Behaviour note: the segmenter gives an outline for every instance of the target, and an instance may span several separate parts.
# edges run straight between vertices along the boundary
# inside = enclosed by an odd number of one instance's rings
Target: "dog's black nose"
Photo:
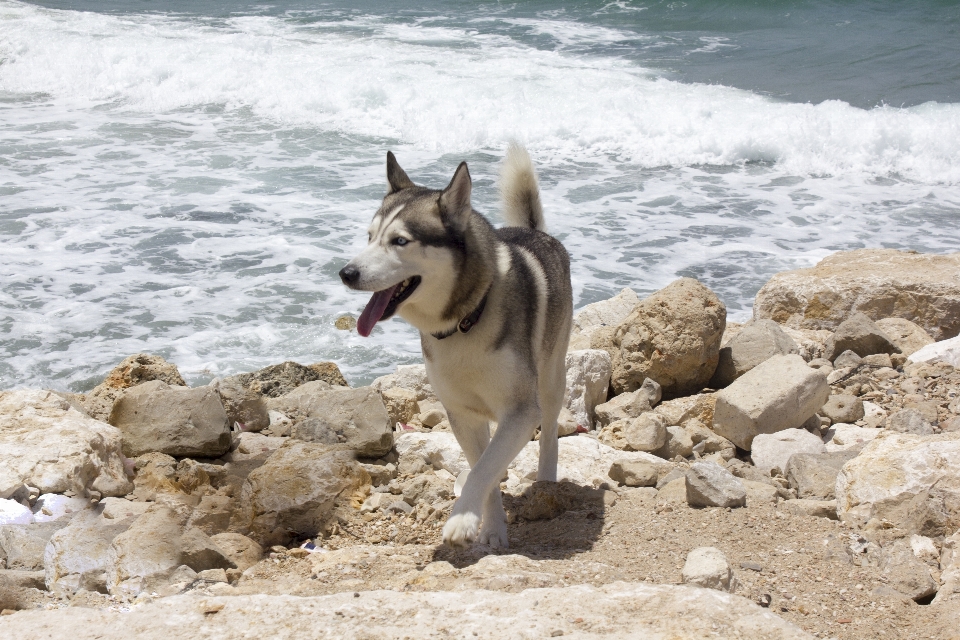
[[[353,284],[360,278],[360,270],[349,264],[340,270],[339,274],[343,283],[348,285]]]

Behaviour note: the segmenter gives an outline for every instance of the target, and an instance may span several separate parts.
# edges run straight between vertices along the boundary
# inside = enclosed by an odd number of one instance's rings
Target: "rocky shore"
[[[334,363],[282,364],[188,388],[174,363],[146,354],[130,355],[86,395],[23,388],[0,393],[0,638],[243,638],[609,637],[692,638],[960,638],[960,253],[936,256],[889,250],[860,250],[832,255],[813,268],[778,274],[758,292],[751,322],[729,324],[720,298],[696,280],[683,277],[642,301],[631,289],[577,311],[567,364],[567,391],[560,429],[558,483],[535,483],[538,445],[533,441],[517,456],[501,486],[508,515],[510,549],[454,549],[440,545],[440,533],[468,467],[422,366],[403,366],[365,387],[351,388]]]

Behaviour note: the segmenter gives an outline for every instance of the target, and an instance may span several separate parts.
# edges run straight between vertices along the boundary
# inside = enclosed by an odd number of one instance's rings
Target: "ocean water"
[[[384,156],[392,149],[415,182],[441,188],[462,159],[470,163],[476,209],[499,221],[495,175],[508,140],[524,142],[538,166],[548,225],[571,253],[577,307],[630,287],[645,295],[681,276],[697,277],[722,297],[732,320],[749,318],[754,293],[777,271],[811,265],[833,251],[867,246],[953,252],[960,246],[960,8],[958,2],[721,0],[586,2],[286,2],[258,5],[239,2],[167,0],[0,2],[0,388],[30,386],[86,391],[124,356],[146,350],[174,360],[191,384],[287,360],[335,360],[357,385],[420,357],[417,333],[400,319],[382,323],[369,339],[333,328],[338,315],[360,313],[367,296],[344,289],[335,274],[364,244],[366,226],[384,192]]]

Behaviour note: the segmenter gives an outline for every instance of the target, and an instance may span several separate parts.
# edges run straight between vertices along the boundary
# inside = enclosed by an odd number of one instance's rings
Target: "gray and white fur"
[[[500,177],[506,226],[496,229],[471,206],[471,180],[466,163],[461,163],[447,187],[438,191],[414,185],[392,154],[387,155],[388,191],[369,228],[369,245],[340,271],[341,278],[351,289],[375,292],[358,323],[358,331],[367,335],[375,323],[396,313],[419,329],[428,378],[449,416],[453,431],[472,469],[443,531],[443,542],[462,547],[476,540],[496,547],[508,547],[507,526],[498,485],[510,463],[541,427],[538,480],[555,481],[557,464],[557,419],[562,405],[565,386],[565,358],[572,320],[572,293],[568,254],[560,242],[546,233],[535,170],[527,152],[517,144],[509,146]],[[490,437],[490,421],[498,423],[494,437]]]

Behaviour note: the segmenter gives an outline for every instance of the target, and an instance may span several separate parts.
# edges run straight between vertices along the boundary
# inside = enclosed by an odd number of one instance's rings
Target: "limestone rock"
[[[611,385],[616,394],[637,389],[648,376],[662,386],[664,395],[671,397],[695,393],[707,385],[717,366],[720,344],[726,321],[726,308],[714,293],[693,278],[681,278],[641,302],[615,330],[595,333],[591,346],[605,349],[611,354],[613,366]]]
[[[408,432],[397,435],[395,447],[400,457],[415,455],[419,457],[426,463],[437,469],[444,469],[457,477],[462,471],[469,469],[467,461],[454,435],[449,432],[436,432],[430,433]]]
[[[854,458],[845,464],[837,478],[836,489],[839,517],[861,527],[873,518],[888,520],[907,533],[915,533],[931,537],[951,535],[960,527],[960,433],[923,436],[884,431]]]
[[[322,423],[323,428],[318,427],[310,432],[325,432],[328,438],[333,433],[346,448],[354,450],[359,456],[377,458],[387,454],[393,447],[393,425],[380,396],[372,387],[351,388],[331,387],[322,382],[312,382],[302,385],[290,393],[271,401],[271,408],[292,415],[313,419]]]
[[[47,589],[59,595],[71,595],[81,588],[93,591],[107,592],[106,572],[110,564],[111,544],[115,537],[127,530],[135,518],[109,519],[103,517],[104,506],[77,514],[65,527],[54,532],[44,550],[45,581]]]
[[[44,549],[49,540],[55,532],[68,524],[68,519],[41,523],[0,525],[0,569],[32,571],[43,570]]]
[[[839,325],[830,339],[826,342],[824,358],[832,361],[841,353],[850,350],[862,357],[880,353],[890,354],[900,352],[891,340],[866,314],[857,312],[853,314]]]
[[[318,621],[322,621],[324,634],[333,638],[424,638],[442,636],[454,628],[467,637],[495,637],[508,640],[566,635],[584,638],[610,637],[610,629],[624,631],[618,635],[640,638],[703,638],[705,629],[716,640],[760,638],[767,640],[805,640],[813,637],[773,613],[740,596],[700,587],[617,582],[600,587],[587,585],[526,589],[517,593],[481,590],[408,592],[401,595],[389,590],[359,592],[356,598],[352,590],[331,595],[306,597],[247,595],[213,597],[187,594],[165,598],[125,613],[104,609],[70,607],[48,611],[24,611],[3,621],[5,634],[14,638],[42,637],[48,640],[120,640],[170,640],[172,621],[198,638],[225,638],[250,637],[252,629],[262,638],[316,638]],[[505,574],[494,562],[495,574]],[[522,620],[523,626],[504,622]],[[583,618],[583,625],[569,621]]]
[[[913,322],[904,318],[883,318],[876,321],[877,326],[884,332],[904,356],[909,356],[925,346],[934,343],[933,339],[924,329]]]
[[[403,500],[408,504],[414,506],[421,502],[432,504],[453,498],[453,482],[442,479],[434,473],[426,473],[415,477],[403,484],[402,491]]]
[[[935,339],[942,340],[960,334],[960,253],[941,255],[920,254],[890,249],[865,249],[832,254],[812,268],[778,273],[757,294],[754,306],[754,318],[770,318],[780,324],[798,328],[835,330],[841,322],[857,311],[864,313],[874,320],[892,317],[905,318],[919,325]]]
[[[665,465],[645,460],[617,460],[612,464],[608,473],[609,477],[622,485],[633,487],[651,487],[656,485],[661,471]]]
[[[31,509],[34,515],[33,521],[38,523],[57,520],[65,516],[69,516],[90,507],[91,503],[89,499],[75,496],[69,497],[64,495],[47,493],[40,495]]]
[[[846,394],[839,394],[837,395],[832,395],[820,410],[819,414],[829,418],[834,423],[844,423],[851,424],[864,417],[864,412],[863,401],[858,397]]]
[[[789,460],[793,455],[803,453],[819,454],[825,452],[825,445],[819,437],[803,429],[787,429],[771,434],[760,434],[755,437],[752,444],[751,457],[755,466],[762,471],[768,472],[775,468],[779,468],[782,472],[787,468]]]
[[[651,412],[632,419],[627,422],[623,431],[626,442],[630,450],[654,452],[664,446],[667,441],[667,427],[666,420],[660,415]]]
[[[693,444],[692,451],[704,455],[720,453],[724,459],[732,459],[736,453],[733,443],[712,431],[697,419],[689,419],[683,423],[682,428],[690,438]]]
[[[934,433],[932,425],[925,419],[921,411],[915,408],[905,408],[894,413],[888,416],[886,420],[886,429],[892,431],[923,436],[930,435]]]
[[[768,434],[799,427],[818,411],[829,398],[829,389],[826,378],[821,372],[811,368],[797,355],[773,356],[739,378],[731,385],[717,393],[713,421],[713,430],[743,449],[750,450],[754,437],[759,434]]]
[[[706,588],[732,592],[736,590],[736,582],[733,572],[722,551],[714,547],[698,547],[688,553],[682,572],[682,579],[685,584],[691,584]]]
[[[836,356],[833,362],[833,366],[835,370],[852,369],[859,366],[863,363],[863,358],[853,351],[848,349]]]
[[[414,415],[420,413],[416,392],[399,387],[396,387],[385,390],[381,393],[391,424],[399,423],[406,424],[410,422]]]
[[[398,365],[395,373],[377,378],[370,385],[380,393],[392,388],[403,388],[414,392],[418,401],[429,400],[437,400],[427,377],[425,365]]]
[[[564,438],[559,441],[557,479],[595,488],[611,481],[608,473],[614,461],[631,461],[640,460],[659,465],[664,464],[662,460],[648,453],[620,451],[605,445],[586,435],[581,435]],[[510,466],[510,472],[522,481],[531,482],[536,479],[539,456],[539,442],[530,442],[522,450]]]
[[[214,384],[220,397],[230,425],[239,423],[241,431],[258,432],[266,428],[270,425],[269,413],[266,404],[260,394],[242,385],[234,378]]]
[[[211,536],[211,540],[236,567],[239,571],[243,571],[259,562],[263,555],[263,550],[261,546],[249,538],[238,533],[227,532]]]
[[[187,526],[196,528],[210,536],[223,532],[229,527],[233,505],[233,499],[228,496],[212,494],[203,496],[191,515]]]
[[[272,398],[276,398],[291,392],[303,384],[318,381],[334,386],[348,386],[336,365],[332,363],[320,363],[313,365],[305,366],[295,362],[288,361],[277,365],[272,365],[251,373],[245,373],[225,378],[223,382],[234,382],[256,393]]]
[[[708,386],[717,389],[726,387],[739,377],[759,364],[775,355],[798,354],[798,347],[794,340],[783,331],[777,323],[770,320],[756,320],[746,324],[731,341],[720,349],[717,368]]]
[[[806,499],[803,498],[786,500],[778,504],[777,509],[795,515],[824,518],[833,520],[837,520],[836,504],[836,500],[826,500]]]
[[[664,459],[672,459],[679,456],[685,458],[693,454],[694,443],[689,433],[682,426],[671,426],[666,428],[667,435],[665,445],[654,452],[654,455]]]
[[[923,347],[912,354],[908,359],[912,363],[926,362],[944,362],[956,368],[960,368],[960,335],[953,338],[930,344]]]
[[[130,458],[150,452],[159,452],[175,456],[217,457],[227,452],[231,444],[229,426],[222,402],[215,389],[208,387],[189,388],[173,387],[159,380],[154,380],[128,389],[114,405],[109,421],[123,433],[123,453]]]
[[[742,482],[721,466],[711,462],[695,462],[686,472],[685,478],[686,484],[687,502],[694,507],[741,507],[746,504],[747,492]]]
[[[186,565],[194,572],[215,568],[234,568],[234,564],[225,555],[207,536],[195,528],[185,526],[184,520],[175,511],[160,505],[156,505],[137,518],[128,529],[115,537],[110,545],[106,573],[107,588],[113,596],[134,597],[145,591],[152,591],[173,581],[175,576],[183,573],[179,567]]]
[[[577,312],[573,319],[569,350],[590,349],[592,339],[595,333],[604,328],[615,328],[629,315],[640,302],[636,293],[628,288],[624,288],[621,292],[612,298],[587,305]]]
[[[760,505],[775,505],[778,500],[778,488],[766,482],[758,482],[744,479],[742,482],[747,493],[746,500],[747,507],[754,507]]]
[[[711,393],[704,393],[663,401],[653,411],[665,417],[669,426],[682,425],[692,419],[696,419],[708,428],[712,428],[717,394]]]
[[[647,377],[640,388],[634,391],[620,394],[595,407],[596,422],[600,427],[605,426],[619,420],[625,420],[635,418],[644,413],[649,411],[659,403],[662,393],[660,385]]]
[[[187,386],[175,365],[158,356],[141,353],[127,357],[108,374],[104,381],[87,394],[82,404],[91,417],[106,422],[115,402],[126,389],[153,380],[159,380],[173,386]]]
[[[124,471],[120,430],[81,414],[64,399],[49,391],[34,390],[0,391],[0,499],[8,498],[25,484],[38,489],[40,493],[61,493],[72,491],[79,495],[86,495],[89,490],[99,491],[102,496],[124,495],[134,488]]]
[[[261,467],[250,473],[243,485],[240,496],[241,520],[244,529],[250,531],[255,540],[271,544],[286,542],[294,534],[309,536],[316,535],[323,527],[337,505],[355,498],[361,488],[369,483],[369,476],[347,451],[329,451],[324,445],[290,441],[273,453]]]
[[[929,567],[915,556],[907,541],[897,540],[894,544],[883,549],[880,555],[880,565],[881,575],[887,584],[912,600],[919,600],[933,595],[937,592],[938,584],[931,574]]]
[[[593,428],[595,417],[594,412],[596,406],[606,402],[611,373],[611,357],[605,350],[585,349],[567,352],[566,359],[566,389],[564,399],[564,405],[574,416],[578,424],[589,430]]]
[[[791,488],[795,489],[799,498],[821,500],[835,500],[835,489],[837,476],[845,463],[857,456],[857,451],[840,451],[831,453],[799,453],[792,456],[783,470]]]

